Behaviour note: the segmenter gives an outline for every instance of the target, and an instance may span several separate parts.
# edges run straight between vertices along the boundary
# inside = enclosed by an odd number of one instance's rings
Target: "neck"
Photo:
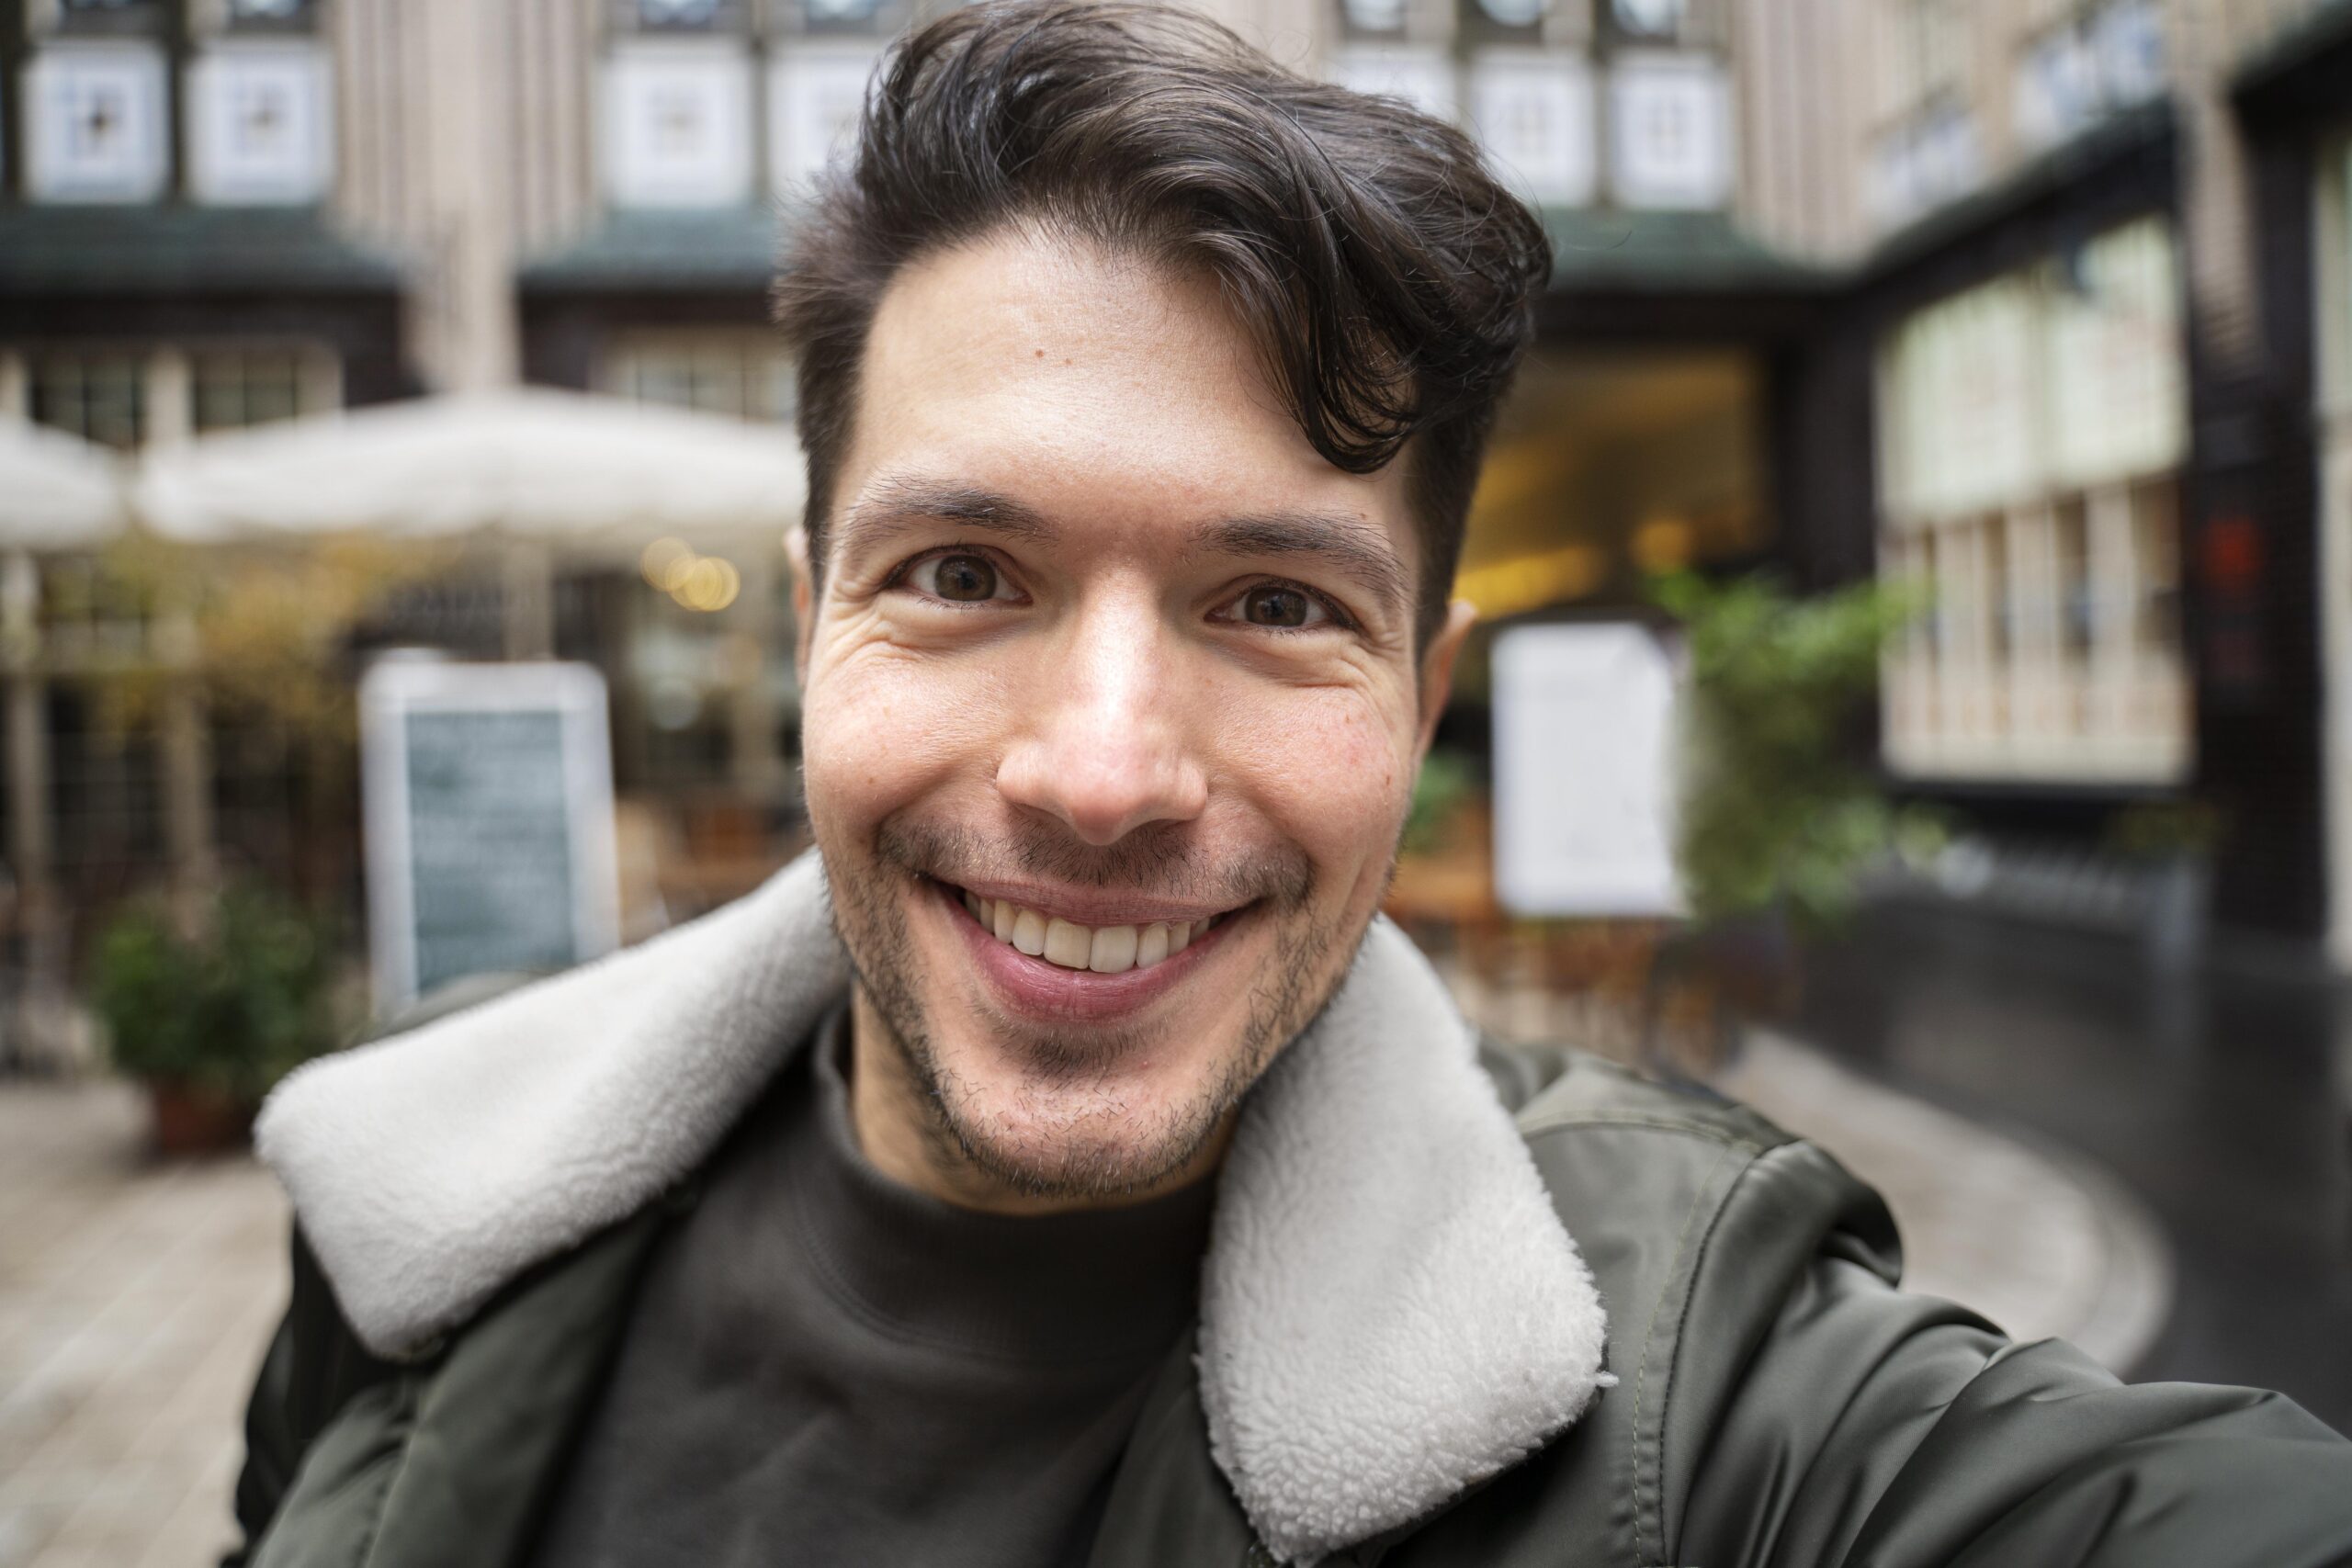
[[[860,984],[852,987],[850,1104],[853,1127],[863,1156],[888,1179],[961,1207],[1002,1214],[1040,1214],[1127,1206],[1160,1197],[1204,1178],[1221,1163],[1232,1132],[1230,1117],[1191,1160],[1145,1187],[1111,1193],[1038,1190],[981,1167],[967,1155],[945,1122],[944,1113],[916,1076],[904,1048]]]

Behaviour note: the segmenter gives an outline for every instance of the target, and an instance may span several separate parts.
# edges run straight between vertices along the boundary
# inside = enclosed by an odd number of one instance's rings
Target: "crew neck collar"
[[[1145,1201],[1113,1207],[1013,1216],[962,1207],[901,1184],[876,1169],[857,1143],[851,1109],[849,1013],[844,1006],[831,1011],[812,1041],[806,1093],[786,1098],[777,1163],[784,1192],[828,1290],[874,1326],[896,1337],[963,1353],[1051,1362],[1158,1356],[1193,1321],[1216,1197],[1213,1175]]]

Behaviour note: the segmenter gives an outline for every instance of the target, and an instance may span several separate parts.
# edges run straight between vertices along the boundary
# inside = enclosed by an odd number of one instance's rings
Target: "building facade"
[[[1879,744],[1889,778],[2000,842],[2098,853],[2118,823],[2169,803],[2205,802],[2219,819],[2217,909],[2225,920],[2316,941],[2351,887],[2352,722],[2324,722],[2352,633],[2352,292],[2346,281],[2347,0],[1204,0],[1207,9],[1290,62],[1457,118],[1542,211],[1559,254],[1537,349],[1500,428],[1465,554],[1463,590],[1494,618],[1631,599],[1661,566],[1775,566],[1810,586],[1882,574],[1932,582],[1935,610],[1889,659]],[[792,412],[791,367],[765,321],[775,248],[888,40],[937,0],[0,0],[0,411],[123,452],[333,408],[529,381],[781,423]],[[171,668],[170,626],[114,605],[88,556],[9,547],[7,853],[26,906],[93,907],[162,872],[282,857],[295,763],[191,693],[143,728],[99,723],[107,686],[128,667]],[[791,717],[779,554],[739,560],[726,605],[692,603],[605,567],[558,578],[548,644],[608,669],[623,792],[710,798],[703,832],[755,860],[787,797]],[[385,632],[496,656],[503,581],[495,573],[413,592]]]
[[[2321,481],[2340,383],[2340,174],[2329,162],[2352,118],[2352,8],[2340,4],[1887,0],[1866,18],[1881,95],[1849,128],[1860,201],[1838,321],[1813,350],[1870,378],[1870,495],[1824,498],[1790,549],[1849,576],[1866,534],[1879,574],[1929,583],[1935,607],[1887,662],[1881,754],[1891,777],[2024,861],[2026,901],[2099,907],[2117,882],[2170,850],[2211,860],[2213,912],[2223,925],[2346,952],[2340,790],[2324,710],[2334,698],[2325,648],[2345,589],[2324,571],[2331,516]]]

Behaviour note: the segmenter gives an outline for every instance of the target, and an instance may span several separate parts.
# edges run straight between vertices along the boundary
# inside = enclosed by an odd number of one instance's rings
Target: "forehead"
[[[1352,512],[1382,525],[1402,561],[1415,559],[1400,463],[1366,477],[1334,468],[1307,442],[1262,370],[1255,346],[1208,281],[1080,242],[1010,231],[911,264],[894,279],[878,307],[861,370],[856,425],[836,484],[840,505],[853,505],[868,484],[911,475],[1005,493],[1041,512],[1116,533],[1282,509]]]

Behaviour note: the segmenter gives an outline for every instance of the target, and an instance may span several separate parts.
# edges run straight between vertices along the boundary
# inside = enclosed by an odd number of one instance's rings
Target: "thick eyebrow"
[[[924,524],[944,521],[1040,545],[1049,545],[1059,539],[1059,530],[1036,510],[1003,495],[973,487],[914,479],[890,478],[876,482],[846,511],[835,529],[831,548],[842,553],[876,547],[893,537],[920,529]]]
[[[1320,558],[1354,581],[1392,615],[1402,613],[1408,595],[1405,570],[1382,530],[1369,521],[1348,514],[1280,512],[1261,515],[1223,520],[1204,526],[1197,536],[1197,547],[1221,555],[1249,558],[1306,556]]]

